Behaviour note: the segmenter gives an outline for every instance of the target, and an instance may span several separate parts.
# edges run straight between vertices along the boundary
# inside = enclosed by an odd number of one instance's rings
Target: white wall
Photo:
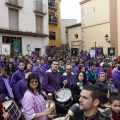
[[[34,1],[36,0],[23,0],[23,8],[21,9],[19,9],[19,31],[30,32],[31,32],[35,33],[36,31],[36,23],[34,9]],[[5,4],[6,2],[6,0],[0,0],[0,28],[9,29],[9,13],[8,15],[9,10],[8,12],[9,7]],[[43,33],[49,34],[48,33],[48,16],[49,15],[47,14],[43,17]],[[48,12],[48,0],[43,0],[43,4],[46,5],[46,8],[48,14]]]
[[[73,41],[77,41],[81,40],[81,26],[79,25],[80,26],[73,27],[68,29],[68,38],[70,49],[72,47],[71,42]],[[78,38],[75,38],[75,34],[78,34]],[[77,44],[78,44],[80,43],[78,42],[73,43],[76,45]],[[78,48],[79,44],[77,47],[73,47],[76,48]]]
[[[66,28],[65,27],[76,24],[77,23],[77,19],[61,19],[61,42],[62,44],[66,44],[67,43],[66,36]]]
[[[23,8],[21,9],[19,9],[19,31],[27,32],[31,32],[36,33],[36,23],[34,9],[34,1],[36,0],[23,0]],[[0,34],[0,46],[2,43],[2,36],[9,36],[18,37],[22,37],[22,51],[23,55],[28,54],[27,49],[26,51],[26,46],[27,44],[31,44],[31,51],[34,51],[34,48],[41,48],[41,54],[42,56],[45,52],[45,45],[46,47],[49,43],[49,41],[48,37],[38,37],[24,36],[20,35],[4,34]],[[9,7],[5,4],[6,2],[6,0],[0,0],[0,29],[5,29],[9,30],[9,16],[8,11]],[[47,34],[47,36],[49,32],[48,25],[48,0],[42,0],[44,5],[46,5],[47,14],[45,16],[44,14],[43,21],[43,33]],[[1,53],[1,47],[0,49],[0,55]]]
[[[45,48],[48,43],[48,38],[42,38],[38,37],[26,36],[18,35],[4,34],[0,34],[0,55],[2,52],[1,51],[2,37],[3,36],[19,37],[22,37],[22,51],[23,55],[29,54],[28,53],[28,52],[26,48],[26,45],[29,44],[31,45],[31,51],[29,53],[30,55],[32,51],[35,51],[35,48],[41,48],[41,55],[44,55],[45,53]]]
[[[0,28],[5,29],[9,29],[9,25],[8,20],[9,22],[8,17],[8,7],[5,3],[6,0],[0,0]]]

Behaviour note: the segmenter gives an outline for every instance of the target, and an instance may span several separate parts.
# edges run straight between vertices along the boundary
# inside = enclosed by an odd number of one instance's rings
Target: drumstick
[[[64,82],[63,88],[64,90],[65,84]]]

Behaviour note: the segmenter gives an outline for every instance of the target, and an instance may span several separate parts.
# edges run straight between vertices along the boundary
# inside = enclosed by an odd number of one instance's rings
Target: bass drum
[[[22,114],[14,100],[10,100],[3,102],[3,106],[4,106],[6,110],[9,114],[10,115],[9,120],[19,120],[20,119]]]
[[[55,95],[55,98],[58,104],[62,106],[69,106],[72,102],[73,101],[72,94],[70,90],[71,89],[66,88],[62,88],[60,89],[59,89]]]

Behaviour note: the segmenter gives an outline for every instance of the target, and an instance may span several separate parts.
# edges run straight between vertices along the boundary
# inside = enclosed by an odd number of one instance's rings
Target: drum
[[[3,102],[3,105],[8,113],[9,113],[10,117],[9,120],[19,120],[21,116],[21,112],[16,104],[13,100],[10,100]]]
[[[56,115],[55,103],[51,100],[49,101],[50,103],[50,107],[52,110],[51,115]],[[46,108],[48,108],[48,100],[46,100]]]
[[[63,88],[59,89],[55,95],[55,98],[59,105],[64,106],[69,106],[73,100],[71,91],[69,90],[71,89],[66,88]]]

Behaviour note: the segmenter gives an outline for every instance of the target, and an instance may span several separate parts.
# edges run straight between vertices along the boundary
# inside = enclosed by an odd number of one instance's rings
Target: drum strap
[[[9,84],[7,79],[3,78],[5,85],[9,94],[10,98],[14,98],[14,96],[12,90],[12,89]]]

